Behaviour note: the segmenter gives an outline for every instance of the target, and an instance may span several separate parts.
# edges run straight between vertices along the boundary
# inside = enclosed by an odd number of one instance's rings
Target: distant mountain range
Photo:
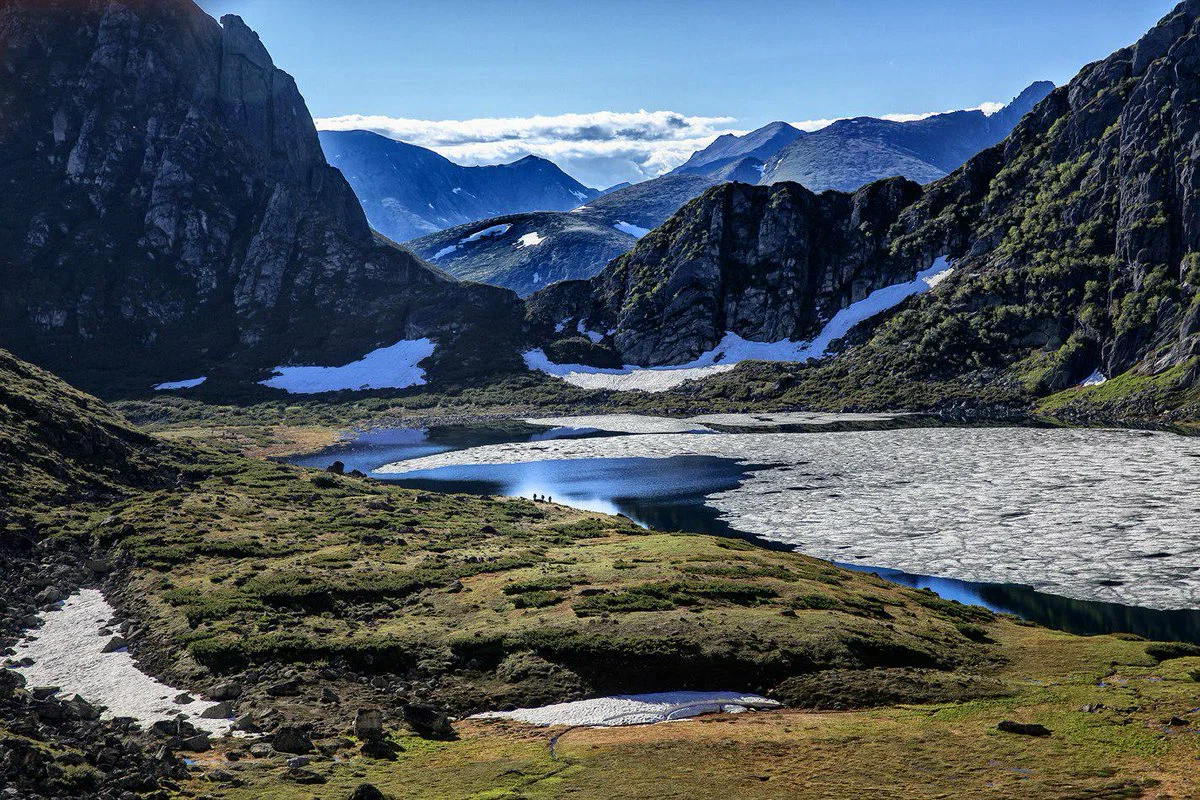
[[[731,180],[766,185],[784,181],[795,181],[816,192],[832,189],[851,192],[870,182],[899,175],[924,184],[947,175],[977,153],[1003,140],[1019,120],[1054,89],[1053,83],[1041,81],[1030,85],[1002,110],[990,115],[978,110],[948,112],[913,121],[899,122],[869,117],[840,120],[809,134],[783,122],[774,122],[742,136],[723,135],[672,172],[676,174],[704,174],[720,182]]]
[[[464,223],[500,215],[539,210],[568,210],[601,194],[575,180],[549,161],[532,155],[508,164],[489,166],[461,166],[428,149],[398,141],[364,130],[338,131],[319,131],[320,144],[329,163],[341,170],[358,197],[373,228],[395,241],[404,241]]]
[[[691,199],[716,182],[705,175],[671,175],[610,191],[571,211],[542,211],[498,216],[455,227],[405,243],[408,248],[455,277],[511,288],[523,296],[556,281],[590,277],[600,271],[608,262],[632,248],[640,236],[659,225]]]

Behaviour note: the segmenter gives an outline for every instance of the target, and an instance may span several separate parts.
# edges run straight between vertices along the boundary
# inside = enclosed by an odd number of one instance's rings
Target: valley
[[[0,797],[18,800],[175,800],[634,797],[1188,798],[1200,793],[1200,542],[1196,540],[1200,405],[1200,229],[1195,212],[1200,111],[1200,0],[1184,1],[1061,85],[1024,76],[1014,100],[966,110],[733,126],[737,118],[653,112],[502,116],[500,74],[558,52],[502,32],[542,23],[525,8],[478,6],[432,78],[416,56],[446,45],[432,6],[329,12],[300,2],[261,33],[208,0],[7,0],[0,8],[0,588]],[[544,92],[598,91],[584,79],[654,59],[576,59],[534,68],[518,107],[553,109]],[[319,19],[338,58],[410,64],[386,81],[310,72]],[[330,112],[331,107],[413,94],[413,118]],[[597,189],[568,174],[580,162],[645,179]],[[415,98],[477,102],[482,111],[418,120]],[[375,132],[397,124],[470,154],[459,159]],[[699,90],[715,92],[726,75],[693,61]],[[549,158],[518,130],[556,131]],[[317,129],[323,118],[363,120],[363,129]],[[473,55],[470,48],[499,38],[503,54]],[[695,22],[734,18],[717,3]],[[604,46],[629,54],[628,30]],[[655,86],[617,80],[632,97]]]

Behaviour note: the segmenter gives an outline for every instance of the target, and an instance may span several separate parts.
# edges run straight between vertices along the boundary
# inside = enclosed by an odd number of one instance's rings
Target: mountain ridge
[[[431,150],[361,130],[342,131],[320,130],[321,146],[330,164],[341,171],[354,190],[373,228],[395,241],[402,242],[454,226],[496,216],[522,212],[569,210],[599,195],[598,191],[576,181],[548,160],[531,154],[510,163],[487,166],[460,166]]]

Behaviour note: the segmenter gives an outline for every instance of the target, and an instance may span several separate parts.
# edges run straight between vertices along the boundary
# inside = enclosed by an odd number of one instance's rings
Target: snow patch
[[[649,233],[650,229],[645,228],[622,221],[618,221],[613,226],[615,229],[633,236],[636,238],[640,238]]]
[[[660,392],[672,389],[687,381],[700,379],[731,370],[741,361],[752,360],[795,363],[825,357],[832,343],[842,338],[856,325],[896,306],[909,297],[930,290],[950,274],[953,266],[946,256],[936,258],[930,267],[919,272],[914,280],[881,288],[836,313],[811,342],[780,341],[774,342],[758,342],[745,339],[733,332],[727,332],[717,346],[687,364],[649,367],[626,365],[620,368],[599,368],[578,364],[553,364],[541,349],[526,352],[523,356],[528,368],[540,370],[581,388]]]
[[[154,385],[153,389],[157,391],[166,391],[190,388],[203,384],[206,380],[206,376],[195,378],[169,382],[165,382]]]
[[[491,226],[476,232],[460,240],[460,244],[465,244],[474,242],[486,237],[496,237],[501,236],[506,233],[512,226],[506,223]]]
[[[432,257],[432,259],[438,259],[446,255],[448,255],[456,251],[460,246],[452,244],[438,250]]]
[[[31,631],[16,647],[16,658],[32,658],[33,665],[14,668],[25,676],[27,686],[57,686],[62,699],[78,694],[93,705],[106,707],[102,714],[103,718],[132,717],[146,727],[157,721],[172,719],[182,713],[197,727],[214,734],[224,734],[230,730],[230,721],[225,719],[202,719],[199,715],[216,703],[196,699],[183,705],[173,702],[180,690],[162,683],[141,671],[126,648],[104,654],[103,649],[113,636],[98,633],[115,617],[115,612],[97,589],[84,589],[66,599],[61,609],[40,614],[43,626]]]
[[[377,349],[367,354],[357,361],[337,367],[307,366],[281,366],[276,368],[274,377],[258,382],[263,385],[284,390],[290,393],[315,393],[329,391],[398,388],[425,384],[425,371],[417,365],[433,354],[436,345],[428,338],[412,340],[402,340],[391,346]]]
[[[584,323],[581,319],[577,324],[577,331],[581,334],[585,336],[594,343],[599,343],[604,338],[603,334],[585,328]]]
[[[780,703],[757,695],[731,692],[711,692],[679,691],[673,692],[612,696],[531,708],[522,708],[511,711],[489,712],[473,715],[477,719],[509,719],[540,726],[591,726],[602,727],[650,724],[688,718],[708,713],[735,713],[755,709],[774,709],[782,707]]]
[[[587,201],[588,197],[585,193],[573,190],[569,192],[581,202]]]
[[[455,187],[452,189],[452,193],[457,195],[458,194],[462,193],[463,190],[462,187]]]
[[[1109,379],[1098,369],[1097,369],[1084,379],[1079,385],[1085,387],[1099,386],[1107,381]]]
[[[601,415],[571,416],[539,418],[528,418],[523,421],[533,425],[587,429],[618,433],[713,433],[713,430],[692,420],[680,419],[634,414],[605,414]]]
[[[582,205],[572,209],[570,213],[578,213],[590,210],[590,207],[586,205]]]
[[[518,240],[515,246],[519,249],[525,247],[530,247],[535,246],[545,241],[545,237],[540,236],[538,232],[533,232],[522,235]]]

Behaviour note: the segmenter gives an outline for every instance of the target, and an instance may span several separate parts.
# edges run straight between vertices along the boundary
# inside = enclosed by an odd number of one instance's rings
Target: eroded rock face
[[[616,260],[591,282],[588,293],[578,281],[561,284],[531,298],[530,311],[547,322],[579,316],[596,330],[616,329],[613,343],[627,364],[680,364],[715,346],[728,330],[755,341],[802,340],[816,333],[831,314],[882,286],[910,279],[938,254],[930,254],[927,262],[892,258],[882,246],[888,227],[900,210],[920,196],[920,186],[902,178],[873,184],[852,195],[836,193],[815,194],[794,183],[760,186],[732,183],[712,188],[643,240],[634,251]]]
[[[0,220],[0,342],[22,355],[93,385],[103,370],[142,371],[155,377],[205,367],[233,355],[254,368],[294,361],[339,364],[404,338],[436,337],[447,370],[467,371],[496,365],[494,354],[476,355],[473,348],[519,330],[518,302],[506,291],[457,284],[407,252],[375,238],[351,189],[338,171],[325,162],[310,115],[291,77],[275,67],[257,35],[233,14],[216,23],[189,0],[122,2],[118,0],[15,0],[0,7]],[[471,327],[486,322],[489,335],[472,337]]]
[[[974,157],[950,175],[919,190],[894,179],[870,185],[851,196],[830,192],[815,197],[788,183],[766,189],[727,185],[709,191],[592,281],[593,299],[575,285],[552,287],[529,303],[531,320],[548,342],[552,314],[596,319],[595,329],[616,328],[608,342],[624,363],[677,364],[711,347],[725,329],[756,340],[806,337],[836,310],[880,285],[910,278],[935,256],[948,255],[957,266],[942,288],[904,304],[852,358],[867,380],[884,374],[909,380],[974,375],[985,381],[1004,373],[1044,392],[1072,386],[1097,369],[1110,376],[1135,368],[1156,373],[1200,353],[1200,103],[1200,0],[1186,0],[1137,43],[1083,69],[1076,78],[1035,105],[1004,142]]]

